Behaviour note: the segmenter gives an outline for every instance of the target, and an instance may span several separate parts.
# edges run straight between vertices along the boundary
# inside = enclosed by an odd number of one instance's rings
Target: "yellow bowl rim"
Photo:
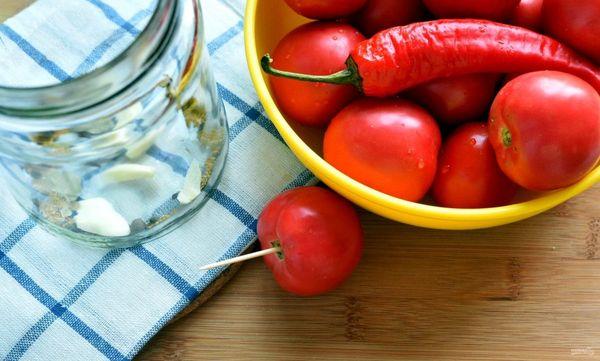
[[[397,198],[378,191],[352,179],[332,166],[316,153],[301,139],[287,122],[274,101],[263,78],[259,60],[262,55],[257,54],[255,37],[256,13],[258,0],[247,0],[244,23],[244,36],[246,57],[250,75],[260,100],[269,117],[285,141],[292,150],[310,170],[317,169],[329,180],[341,188],[349,190],[354,195],[389,209],[432,219],[460,220],[469,221],[485,221],[494,219],[517,218],[525,214],[531,215],[545,211],[577,195],[590,188],[600,181],[600,165],[577,183],[571,186],[545,194],[537,198],[527,201],[499,207],[470,209],[450,208],[412,202]]]

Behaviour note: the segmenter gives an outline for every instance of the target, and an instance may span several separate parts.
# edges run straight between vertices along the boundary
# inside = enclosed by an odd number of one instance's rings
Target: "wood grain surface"
[[[0,0],[0,22],[2,22],[8,18],[12,16],[34,2],[36,0]]]
[[[138,360],[303,360],[307,359],[330,360],[600,360],[600,184],[582,195],[540,216],[515,224],[493,229],[464,232],[452,232],[421,229],[392,222],[366,212],[360,212],[367,238],[365,252],[361,263],[351,278],[338,290],[316,298],[298,298],[280,291],[261,261],[249,261],[225,288],[200,308],[161,331],[139,356]]]

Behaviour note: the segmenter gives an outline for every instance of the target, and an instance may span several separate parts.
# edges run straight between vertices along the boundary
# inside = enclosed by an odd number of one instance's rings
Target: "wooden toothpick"
[[[279,252],[281,249],[277,247],[267,249],[263,250],[240,256],[225,260],[206,265],[201,267],[200,270],[207,270],[227,265],[247,260],[264,256],[270,254]]]

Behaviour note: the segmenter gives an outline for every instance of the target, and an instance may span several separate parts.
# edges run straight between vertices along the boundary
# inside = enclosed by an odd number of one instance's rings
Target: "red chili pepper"
[[[600,93],[600,70],[593,64],[556,40],[523,28],[482,20],[463,19],[465,20],[439,20],[412,24],[383,31],[357,45],[346,62],[348,68],[338,73],[323,76],[300,74],[273,69],[270,64],[272,60],[268,54],[263,57],[262,66],[265,72],[274,75],[308,81],[341,84],[352,84],[359,88],[365,95],[382,97],[394,95],[408,88],[437,78],[474,73],[522,73],[543,70],[555,70],[569,73],[579,77],[591,84]]]

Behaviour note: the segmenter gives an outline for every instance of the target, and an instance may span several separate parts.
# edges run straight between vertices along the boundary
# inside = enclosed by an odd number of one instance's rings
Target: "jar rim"
[[[102,102],[126,88],[145,72],[158,56],[166,38],[172,33],[175,15],[178,7],[178,0],[157,0],[157,4],[151,17],[145,27],[127,48],[105,64],[79,77],[55,84],[36,87],[12,87],[0,86],[0,113],[8,115],[18,115],[28,117],[48,116],[67,113],[86,108]]]

